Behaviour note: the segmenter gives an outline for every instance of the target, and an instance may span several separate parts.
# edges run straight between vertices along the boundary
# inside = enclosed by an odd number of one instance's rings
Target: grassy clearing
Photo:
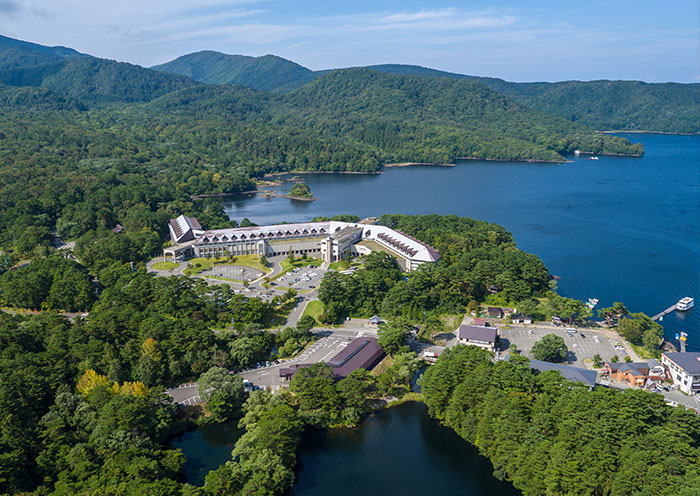
[[[308,315],[312,316],[319,323],[319,316],[323,313],[324,309],[323,303],[318,300],[314,300],[309,302],[304,311],[301,317]]]
[[[257,255],[241,255],[236,256],[217,258],[194,258],[189,261],[189,267],[183,272],[187,275],[195,275],[211,268],[218,264],[241,266],[250,267],[269,273],[271,269],[262,265]]]
[[[658,356],[650,352],[642,346],[636,345],[628,341],[628,343],[630,346],[639,357],[644,360],[649,359],[657,359]]]
[[[157,270],[167,270],[171,271],[179,267],[180,264],[175,262],[167,261],[158,261],[153,264],[153,268]]]
[[[359,267],[363,264],[355,259],[347,259],[342,261],[333,262],[329,264],[329,269],[339,271],[346,270],[352,267]]]

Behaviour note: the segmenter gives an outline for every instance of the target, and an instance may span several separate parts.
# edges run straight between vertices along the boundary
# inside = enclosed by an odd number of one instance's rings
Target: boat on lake
[[[587,302],[585,304],[588,308],[592,310],[598,303],[599,301],[599,299],[595,298],[589,298]]]
[[[691,297],[685,297],[680,300],[677,304],[676,310],[679,311],[685,311],[689,310],[694,307],[694,299]]]

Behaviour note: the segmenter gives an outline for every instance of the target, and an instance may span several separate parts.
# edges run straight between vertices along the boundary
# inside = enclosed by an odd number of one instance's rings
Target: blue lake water
[[[196,430],[187,432],[174,439],[172,443],[173,447],[181,449],[186,458],[184,469],[187,481],[191,484],[198,486],[203,486],[208,472],[215,469],[231,459],[231,453],[236,442],[245,430],[238,428],[237,421],[232,423],[205,425]]]
[[[457,436],[455,432],[430,418],[424,404],[408,403],[381,412],[363,421],[357,428],[313,432],[306,436],[300,448],[298,474],[290,496],[312,496],[332,494],[336,496],[382,495],[423,496],[429,495],[508,496],[520,494],[511,484],[499,481],[492,476],[493,467],[487,459],[479,455],[477,449]]]
[[[277,198],[267,199],[260,195],[224,203],[230,217],[239,221],[245,216],[257,224],[308,220],[314,217],[350,213],[365,217],[391,213],[418,214],[456,214],[499,223],[512,232],[520,248],[542,258],[552,274],[560,276],[559,290],[562,295],[583,299],[598,297],[602,307],[622,300],[632,312],[658,313],[686,295],[700,299],[700,137],[650,134],[620,134],[634,142],[643,142],[646,154],[641,158],[599,156],[599,160],[571,157],[572,163],[558,165],[511,162],[465,161],[452,168],[418,166],[387,169],[379,175],[307,174],[302,177],[319,201],[301,202]],[[700,351],[700,307],[684,314],[671,314],[662,321],[668,339],[681,330],[688,332],[688,350]],[[285,192],[287,184],[277,189]]]

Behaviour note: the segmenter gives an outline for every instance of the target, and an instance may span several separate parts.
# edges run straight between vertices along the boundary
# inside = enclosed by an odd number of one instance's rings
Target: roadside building
[[[493,327],[481,327],[470,325],[461,325],[458,330],[458,343],[468,345],[478,346],[479,347],[491,351],[495,351],[497,339],[498,337],[497,328]]]
[[[513,314],[511,318],[513,323],[518,324],[523,324],[528,325],[532,324],[532,319],[531,317],[519,312],[520,313]]]
[[[685,393],[691,395],[700,393],[700,353],[696,352],[667,352],[662,354],[661,361],[662,365],[666,368],[668,375],[679,389]]]
[[[652,359],[645,362],[632,362],[606,363],[601,369],[601,375],[615,381],[628,384],[633,387],[644,387],[649,380],[654,381],[662,381],[664,377],[663,366],[662,368],[658,361]]]
[[[346,377],[356,370],[361,369],[370,370],[376,366],[385,356],[384,350],[378,343],[376,338],[370,337],[361,337],[356,339],[351,342],[342,350],[326,363],[334,369],[334,377],[336,381]],[[311,366],[313,364],[293,364],[289,367],[279,369],[280,376],[290,381],[299,369]]]
[[[488,307],[486,312],[488,317],[491,318],[495,318],[499,319],[503,317],[503,313],[500,307]]]
[[[473,321],[473,325],[479,327],[489,327],[489,323],[486,319],[482,318],[474,318]]]
[[[555,370],[561,374],[565,379],[585,384],[591,387],[595,387],[597,376],[597,371],[560,364],[543,361],[534,360],[530,360],[530,367],[541,372],[549,370]]]

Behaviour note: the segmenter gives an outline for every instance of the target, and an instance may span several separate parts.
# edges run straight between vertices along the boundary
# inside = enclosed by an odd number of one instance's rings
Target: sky
[[[467,1],[449,2],[417,0],[110,0],[0,0],[0,34],[41,44],[67,46],[91,55],[147,66],[163,63],[185,54],[202,50],[257,56],[273,53],[314,70],[386,63],[414,64],[464,74],[498,77],[512,81],[537,81],[629,79],[651,82],[700,82],[700,0],[625,0]]]

